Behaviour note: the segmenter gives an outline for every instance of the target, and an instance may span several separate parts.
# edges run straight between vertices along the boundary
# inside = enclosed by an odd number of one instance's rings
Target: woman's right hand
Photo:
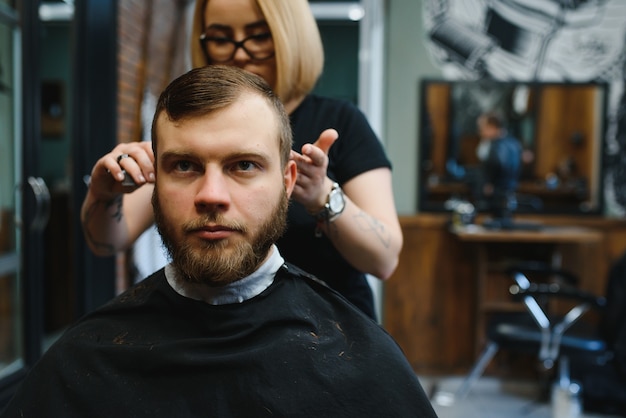
[[[153,215],[150,203],[154,180],[154,157],[150,142],[134,142],[120,144],[97,161],[92,170],[89,187],[81,208],[81,219],[84,235],[89,246],[96,255],[109,256],[129,248],[135,241],[153,222]],[[124,171],[128,174],[135,184],[126,185]]]
[[[110,199],[120,194],[132,192],[146,183],[154,183],[154,156],[150,141],[119,143],[113,150],[99,159],[94,166],[91,174],[89,190],[94,197],[100,199]],[[125,181],[125,171],[135,184]]]

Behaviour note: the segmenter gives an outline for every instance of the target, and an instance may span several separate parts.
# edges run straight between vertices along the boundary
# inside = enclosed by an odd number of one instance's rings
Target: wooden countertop
[[[550,243],[596,243],[601,241],[603,237],[601,231],[592,228],[573,226],[552,226],[546,225],[537,230],[521,229],[489,229],[479,225],[468,225],[466,226],[451,226],[450,231],[463,241],[482,242],[535,242],[539,243],[543,242]]]

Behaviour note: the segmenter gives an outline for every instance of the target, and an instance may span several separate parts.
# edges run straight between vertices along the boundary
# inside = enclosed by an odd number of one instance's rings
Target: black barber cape
[[[179,417],[375,417],[432,417],[436,416],[419,382],[399,347],[383,329],[334,291],[290,265],[280,268],[273,284],[258,296],[241,303],[215,306],[183,297],[171,288],[162,269],[79,321],[56,342],[31,371],[1,417],[79,417],[84,418]]]

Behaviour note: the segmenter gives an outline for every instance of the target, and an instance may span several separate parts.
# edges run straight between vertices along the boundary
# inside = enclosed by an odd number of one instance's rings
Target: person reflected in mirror
[[[506,123],[502,114],[497,111],[488,111],[481,114],[477,119],[477,128],[480,140],[476,150],[477,156],[481,164],[481,171],[480,192],[484,201],[494,217],[505,222],[510,221],[511,216],[517,205],[516,192],[522,168],[522,159],[523,151],[519,140],[509,134],[506,128]]]
[[[275,244],[286,228],[289,199],[296,186],[297,164],[291,157],[292,133],[289,119],[280,100],[262,78],[233,66],[214,65],[197,68],[173,81],[159,97],[152,125],[152,140],[155,180],[151,204],[158,230],[173,261],[71,327],[49,349],[24,380],[1,417],[303,417],[437,417],[415,373],[398,345],[383,328],[323,282],[286,261]]]

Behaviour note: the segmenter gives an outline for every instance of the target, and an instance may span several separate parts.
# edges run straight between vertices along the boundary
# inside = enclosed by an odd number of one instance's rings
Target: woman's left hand
[[[293,192],[292,197],[306,208],[311,213],[317,213],[322,209],[332,186],[332,181],[327,177],[328,157],[328,151],[333,144],[338,138],[338,132],[333,129],[327,129],[321,133],[316,142],[312,144],[306,144],[302,147],[301,153],[291,150],[291,159],[296,162],[298,170],[296,185]]]

